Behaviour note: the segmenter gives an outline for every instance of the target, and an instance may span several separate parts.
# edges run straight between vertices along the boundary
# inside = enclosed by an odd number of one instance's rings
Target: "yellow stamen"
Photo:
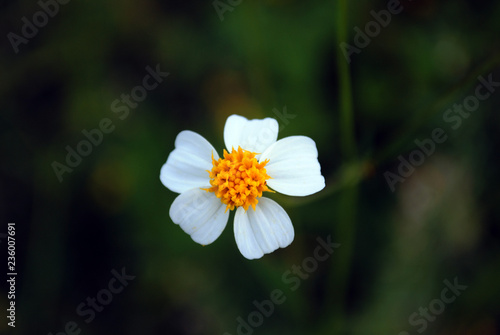
[[[211,188],[203,189],[209,192],[214,192],[217,197],[221,199],[221,202],[227,205],[226,210],[232,210],[236,207],[242,206],[246,212],[250,205],[255,209],[259,197],[266,191],[273,192],[266,186],[266,180],[271,178],[266,172],[265,166],[270,160],[259,163],[255,157],[258,153],[253,153],[238,147],[238,151],[233,148],[231,154],[224,150],[224,159],[220,158],[216,160],[212,157],[213,169],[209,171]]]

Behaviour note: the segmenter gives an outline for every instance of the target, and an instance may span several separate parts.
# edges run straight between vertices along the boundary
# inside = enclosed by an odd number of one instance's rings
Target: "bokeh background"
[[[0,98],[0,233],[6,233],[8,221],[17,223],[16,328],[6,326],[7,287],[4,279],[0,283],[1,334],[58,334],[73,320],[84,334],[419,334],[500,334],[499,174],[500,92],[494,92],[455,130],[443,118],[445,111],[474,93],[480,75],[500,81],[499,61],[500,5],[499,1],[401,1],[402,11],[347,63],[338,44],[345,42],[354,46],[355,30],[374,20],[369,11],[386,10],[387,1],[220,1],[217,6],[230,8],[220,15],[211,1],[75,1],[59,5],[58,13],[15,53],[7,34],[21,34],[23,16],[33,23],[33,15],[42,9],[35,1],[1,1]],[[169,219],[168,210],[176,195],[160,183],[159,172],[182,129],[198,131],[222,153],[224,121],[231,113],[251,118],[275,117],[281,125],[279,138],[302,134],[315,139],[327,188],[312,197],[298,198],[270,195],[288,211],[297,234],[292,244],[258,260],[245,260],[236,247],[231,223],[213,245],[201,247]],[[397,173],[400,155],[406,159],[417,147],[414,141],[429,138],[435,128],[443,128],[449,137],[403,182],[397,183],[392,193],[384,173]],[[54,160],[64,165],[68,146],[74,149],[85,138],[81,131],[94,129],[107,117],[115,127],[60,183],[52,167]],[[76,311],[78,305],[107,287],[113,271],[123,269],[136,278],[88,323]],[[171,73],[121,120],[111,104],[143,82],[146,66]],[[295,289],[282,276],[312,254],[320,237],[342,245]],[[440,297],[446,280],[455,281],[468,287],[425,326],[410,324],[409,317]],[[286,298],[258,327],[238,330],[239,316],[245,321],[256,308],[252,301],[264,301],[278,288]],[[2,278],[7,274],[6,239],[0,243]],[[294,118],[279,119],[284,110]]]

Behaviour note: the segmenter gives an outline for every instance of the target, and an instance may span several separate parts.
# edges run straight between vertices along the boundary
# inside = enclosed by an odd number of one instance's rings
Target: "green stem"
[[[337,20],[337,63],[339,74],[339,84],[340,90],[339,99],[340,121],[340,143],[342,152],[344,159],[353,160],[356,154],[354,123],[352,96],[351,81],[349,65],[338,45],[342,42],[347,41],[348,36],[347,32],[348,0],[338,0],[338,7],[337,11],[338,15]]]
[[[352,257],[355,241],[357,203],[358,205],[358,183],[346,183],[348,184],[340,193],[336,205],[333,241],[342,245],[335,253],[330,264],[328,285],[326,293],[326,311],[331,311],[333,315],[324,315],[322,329],[331,334],[343,334],[347,320],[346,313],[347,294],[346,296],[351,269]],[[340,146],[341,153],[344,163],[343,169],[351,170],[357,163],[357,151],[355,137],[352,91],[349,65],[338,45],[343,42],[347,41],[348,13],[348,0],[338,0],[337,5],[337,61],[339,80]]]

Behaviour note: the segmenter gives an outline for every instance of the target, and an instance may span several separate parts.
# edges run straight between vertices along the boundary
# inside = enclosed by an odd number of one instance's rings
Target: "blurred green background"
[[[16,328],[8,327],[5,315],[0,323],[0,334],[58,334],[73,320],[84,334],[395,334],[500,334],[499,171],[500,89],[485,100],[455,129],[443,118],[447,110],[475,93],[479,75],[500,82],[500,1],[401,1],[402,10],[347,62],[339,46],[342,41],[355,47],[356,27],[362,30],[373,18],[369,11],[387,10],[387,1],[218,1],[220,14],[211,1],[68,1],[29,39],[13,48],[11,32],[22,37],[23,17],[30,21],[42,8],[39,2],[1,1],[0,97],[1,101],[0,138],[0,233],[7,233],[7,222],[17,223]],[[167,212],[176,195],[164,187],[159,180],[160,168],[173,148],[176,135],[185,128],[202,134],[222,153],[224,121],[231,113],[251,118],[275,117],[281,125],[279,138],[301,134],[315,139],[327,188],[312,197],[300,198],[270,195],[286,209],[294,225],[296,237],[290,246],[253,261],[245,260],[236,247],[231,219],[219,240],[202,248],[172,222]],[[403,182],[396,183],[393,193],[386,180],[386,172],[397,173],[401,154],[406,160],[416,148],[415,140],[429,139],[435,128],[442,128],[449,137]],[[68,146],[74,149],[85,137],[81,131],[95,129],[107,117],[114,127],[81,163],[58,179],[52,165],[54,161],[65,164]],[[136,278],[89,322],[75,311],[79,305],[108,287],[113,271],[124,269]],[[341,246],[296,287],[283,280],[283,275],[312,255],[318,239],[329,237]],[[142,83],[147,68],[157,66],[170,74],[126,115],[113,112],[112,103]],[[253,302],[267,300],[276,288],[287,298],[255,327],[237,327],[257,310]],[[455,281],[468,288],[436,314],[446,281]],[[1,240],[2,279],[7,272],[6,238]],[[6,313],[8,286],[1,280],[0,307]],[[430,318],[411,316],[430,306]],[[294,118],[279,119],[284,110]]]

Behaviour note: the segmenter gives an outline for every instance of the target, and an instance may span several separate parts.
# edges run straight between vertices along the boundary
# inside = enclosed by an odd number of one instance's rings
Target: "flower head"
[[[249,120],[239,115],[232,115],[227,119],[224,130],[224,139],[226,147],[222,159],[208,141],[198,134],[191,131],[183,131],[177,136],[174,149],[161,169],[160,179],[164,185],[172,191],[180,193],[171,205],[170,214],[172,221],[180,226],[194,241],[203,245],[210,244],[218,238],[224,229],[229,219],[229,210],[236,210],[234,220],[234,232],[237,245],[243,256],[249,259],[255,259],[289,245],[293,241],[294,231],[291,221],[284,209],[274,201],[262,195],[266,192],[277,192],[293,196],[307,196],[322,190],[326,184],[321,172],[315,141],[306,136],[290,136],[277,141],[279,125],[275,119]]]
[[[236,207],[243,207],[246,212],[250,204],[255,211],[258,198],[262,196],[262,192],[266,191],[270,191],[266,184],[266,180],[270,178],[266,171],[265,166],[269,160],[259,163],[255,157],[256,153],[245,151],[239,146],[237,151],[233,148],[231,154],[224,150],[224,159],[219,158],[218,160],[212,159],[213,169],[209,171],[211,188],[204,189],[214,193],[223,203],[227,205],[226,210],[230,209],[232,210]]]

